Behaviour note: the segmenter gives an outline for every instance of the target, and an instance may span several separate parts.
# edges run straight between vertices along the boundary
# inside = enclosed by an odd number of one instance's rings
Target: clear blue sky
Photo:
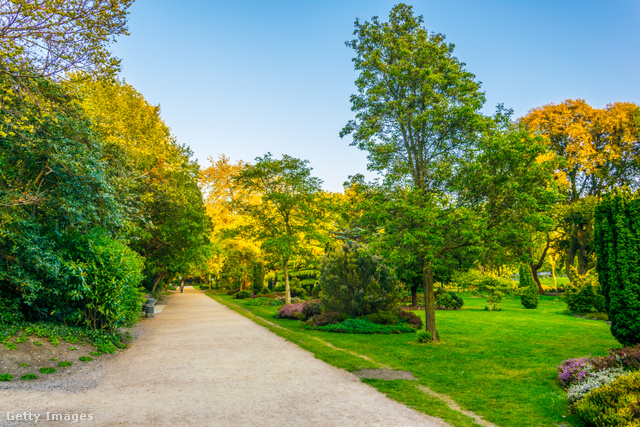
[[[349,97],[355,90],[352,51],[343,44],[352,37],[354,19],[368,20],[376,15],[385,20],[396,1],[374,0],[267,0],[185,0],[181,2],[165,0],[137,0],[130,10],[129,25],[131,36],[120,38],[113,51],[122,59],[122,77],[140,91],[151,104],[161,104],[163,118],[181,143],[189,145],[202,166],[208,165],[208,158],[226,154],[233,160],[251,160],[269,151],[278,156],[284,153],[309,160],[314,174],[322,179],[327,190],[339,192],[348,175],[366,172],[366,154],[349,145],[350,139],[340,139],[338,133],[351,117]],[[640,0],[588,1],[455,0],[413,1],[414,13],[424,16],[426,29],[445,34],[448,42],[456,44],[454,54],[475,74],[487,96],[486,113],[491,113],[499,102],[514,110],[518,118],[534,107],[580,97],[598,109],[610,102],[625,101],[640,103]]]

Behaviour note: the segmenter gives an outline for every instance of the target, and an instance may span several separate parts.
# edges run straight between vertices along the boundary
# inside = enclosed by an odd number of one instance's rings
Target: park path
[[[91,415],[93,420],[68,425],[203,426],[443,426],[440,420],[422,415],[388,398],[352,375],[314,358],[312,354],[285,340],[197,291],[185,289],[185,294],[177,293],[167,297],[168,305],[153,319],[144,320],[143,332],[130,348],[94,368],[85,388],[61,386],[57,389],[44,390],[38,389],[0,390],[0,425],[13,425],[7,418],[7,412],[41,414],[40,424],[48,413]],[[61,424],[45,420],[44,425]]]

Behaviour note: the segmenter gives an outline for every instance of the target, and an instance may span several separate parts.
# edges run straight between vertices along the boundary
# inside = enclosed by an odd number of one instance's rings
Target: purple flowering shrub
[[[589,355],[584,357],[564,360],[557,368],[558,374],[558,379],[562,387],[566,389],[571,386],[579,383],[585,380],[591,372],[593,372],[593,358]]]
[[[281,318],[286,318],[296,320],[305,320],[317,314],[320,314],[322,308],[322,304],[318,301],[307,301],[299,303],[287,305],[280,308],[276,316],[276,317]]]

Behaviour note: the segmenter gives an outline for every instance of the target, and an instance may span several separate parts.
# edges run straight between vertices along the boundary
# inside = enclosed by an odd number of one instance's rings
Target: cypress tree
[[[628,188],[614,190],[605,196],[595,209],[595,228],[594,239],[597,257],[597,269],[605,300],[605,304],[611,323],[611,331],[614,337],[625,346],[640,343],[640,266],[639,262],[640,248],[640,198],[637,192],[632,194]]]
[[[537,308],[538,304],[538,290],[537,286],[534,282],[530,268],[526,265],[521,265],[519,271],[520,279],[521,301],[523,306],[528,309],[533,309]]]

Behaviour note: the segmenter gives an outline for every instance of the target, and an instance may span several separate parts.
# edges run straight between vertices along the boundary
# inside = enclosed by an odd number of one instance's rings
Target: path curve
[[[7,412],[41,414],[40,423],[46,418],[46,413],[92,415],[92,422],[67,423],[71,425],[101,425],[170,426],[181,425],[218,426],[439,426],[446,425],[441,420],[418,413],[388,398],[349,373],[322,362],[309,353],[197,291],[187,291],[169,296],[167,307],[153,319],[145,320],[144,331],[129,349],[99,366],[91,374],[91,386],[84,389],[24,390],[0,390],[0,425],[14,425],[7,417]],[[65,425],[45,420],[44,425]]]

